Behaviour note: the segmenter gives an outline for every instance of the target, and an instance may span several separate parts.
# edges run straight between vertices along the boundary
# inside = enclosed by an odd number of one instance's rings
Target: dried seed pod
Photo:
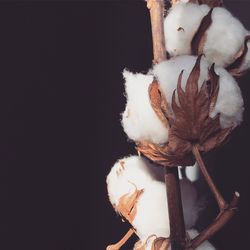
[[[217,7],[220,1],[199,1],[194,1],[200,4],[186,3],[180,3],[175,5],[169,12],[164,22],[164,26],[166,45],[166,49],[170,56],[185,55],[190,54],[197,55],[204,54],[211,65],[213,63],[221,67],[227,67],[232,75],[239,76],[243,74],[250,66],[250,53],[247,53],[249,42],[249,32],[244,27],[238,19],[233,16],[229,11],[221,7]],[[205,4],[209,2],[209,6]]]
[[[224,142],[237,122],[234,124],[225,122],[226,128],[221,127],[220,117],[217,104],[221,105],[221,101],[227,98],[225,95],[219,97],[220,87],[223,92],[223,81],[220,85],[220,77],[215,73],[214,64],[208,71],[209,79],[202,78],[201,73],[201,56],[196,59],[196,62],[191,72],[188,76],[187,80],[183,80],[184,71],[180,72],[177,82],[177,87],[173,94],[171,104],[174,116],[169,117],[167,113],[165,117],[169,125],[168,143],[164,145],[158,145],[148,142],[139,142],[137,149],[146,156],[153,161],[164,166],[188,166],[194,164],[194,158],[192,152],[193,145],[197,145],[200,151],[206,152],[217,147]],[[160,84],[153,83],[149,91],[152,91],[152,88],[158,89],[161,94],[152,97],[160,99],[163,94],[164,84],[161,82],[168,77],[162,76],[158,65],[158,69],[154,71],[158,76]],[[234,92],[238,94],[238,112],[243,110],[243,101],[236,83],[232,85],[238,90]],[[161,103],[161,100],[152,100],[153,103]],[[169,64],[169,62],[163,62],[162,67],[164,70],[164,64]],[[233,118],[236,120],[238,119],[237,115]],[[202,80],[203,84],[198,83]],[[230,76],[225,78],[229,80]],[[228,101],[230,106],[231,100]],[[182,85],[185,85],[184,90]],[[229,81],[226,83],[229,85]],[[161,108],[159,106],[157,110]]]

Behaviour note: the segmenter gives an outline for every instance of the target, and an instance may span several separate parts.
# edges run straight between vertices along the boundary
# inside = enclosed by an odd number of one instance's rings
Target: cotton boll
[[[219,113],[220,115],[220,123],[222,128],[225,128],[239,125],[242,120],[243,109],[243,101],[240,89],[237,84],[233,77],[224,69],[219,67],[215,67],[215,71],[219,76],[219,91],[217,101],[213,111],[210,113],[210,117],[213,118]],[[173,58],[167,61],[162,62],[153,68],[153,72],[159,82],[162,91],[166,97],[168,104],[171,105],[172,98],[173,92],[176,89],[179,75],[183,69],[184,71],[182,81],[182,87],[185,91],[186,82],[191,71],[195,64],[197,57],[191,56],[178,56],[180,57]],[[202,56],[200,66],[200,75],[198,83],[199,87],[202,85],[205,80],[208,80],[208,75],[209,65],[206,59]]]
[[[148,89],[153,80],[153,75],[134,74],[124,70],[125,86],[127,99],[127,103],[126,108],[122,116],[122,123],[124,130],[130,139],[137,141],[148,141],[159,144],[167,142],[168,137],[168,130],[164,126],[155,113],[151,106],[148,93]]]
[[[212,21],[211,25],[208,28],[205,33],[205,41],[202,52],[206,57],[210,64],[215,63],[217,66],[226,67],[234,62],[239,52],[243,49],[245,38],[249,33],[238,19],[233,16],[229,11],[221,7],[217,7],[213,9],[211,17]],[[167,50],[171,56],[192,54],[191,44],[194,37],[200,26],[202,20],[208,13],[210,9],[207,5],[201,5],[190,3],[179,3],[172,7],[164,22],[164,27],[166,46]],[[250,53],[248,53],[239,71],[244,71],[250,67]]]
[[[226,128],[231,126],[235,126],[239,125],[242,121],[244,108],[243,107],[243,99],[241,93],[241,91],[237,83],[234,79],[227,71],[222,68],[217,67],[216,66],[215,71],[220,77],[219,84],[219,91],[217,101],[214,109],[209,116],[214,117],[219,113],[220,113],[220,123],[222,128]]]
[[[117,162],[111,170],[107,178],[108,192],[110,200],[113,205],[117,206],[121,197],[126,194],[131,194],[137,189],[142,189],[144,190],[137,201],[136,206],[136,214],[132,224],[135,229],[137,234],[141,240],[145,241],[150,236],[154,234],[158,237],[169,237],[169,227],[168,210],[166,192],[166,187],[163,179],[164,175],[162,168],[156,167],[143,158],[141,157],[133,156],[131,157],[125,158]],[[197,200],[197,193],[191,182],[186,179],[182,179],[180,182],[185,220],[186,229],[187,228],[193,227],[198,215]],[[121,161],[123,162],[121,166]]]
[[[166,44],[166,48],[170,55],[173,56],[181,55],[185,55],[191,54],[191,42],[194,36],[200,25],[201,21],[205,15],[209,12],[210,8],[206,5],[199,5],[191,3],[181,3],[181,2],[172,7],[164,21],[164,31]]]
[[[212,245],[212,244],[207,241],[206,241],[204,242],[200,245],[200,246],[195,249],[197,250],[216,250]],[[197,230],[193,229],[189,229],[191,230],[188,230],[188,233],[191,239],[195,238],[198,234],[199,234]]]
[[[206,41],[204,45],[203,52],[208,60],[212,63],[214,62],[217,66],[225,67],[234,62],[236,54],[241,50],[244,45],[245,36],[247,35],[247,31],[238,19],[233,16],[229,11],[224,8],[220,7],[213,8],[212,17],[212,24],[208,29],[206,33]]]
[[[137,203],[137,213],[133,222],[133,226],[136,230],[138,237],[144,242],[149,236],[154,235],[158,237],[169,237],[170,230],[169,225],[168,210],[166,192],[166,187],[164,182],[150,181],[144,188],[144,192],[140,197]],[[181,187],[182,199],[184,214],[185,225],[187,229],[193,227],[197,219],[198,215],[198,209],[196,205],[197,199],[197,193],[195,189],[189,181],[185,180],[181,180],[180,183]]]
[[[159,82],[160,87],[166,98],[169,105],[171,105],[173,93],[177,86],[178,79],[181,72],[184,70],[182,78],[182,88],[185,89],[186,83],[189,76],[195,64],[197,57],[193,56],[180,56],[171,59],[167,61],[164,61],[154,66],[153,72]],[[209,65],[207,61],[202,56],[200,67],[201,71],[198,83],[199,87],[201,86],[206,79],[208,79],[208,69]]]

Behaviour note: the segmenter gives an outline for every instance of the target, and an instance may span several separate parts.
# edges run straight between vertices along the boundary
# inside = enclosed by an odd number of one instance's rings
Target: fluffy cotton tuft
[[[209,12],[210,8],[206,5],[199,5],[191,3],[180,3],[171,8],[167,16],[164,21],[164,31],[166,44],[166,48],[170,55],[173,56],[191,54],[191,42],[195,34],[199,27],[201,21],[204,16]]]
[[[244,46],[245,37],[247,36],[248,32],[237,18],[235,18],[227,9],[220,7],[213,8],[212,17],[212,23],[206,32],[206,38],[203,50],[203,52],[210,64],[214,63],[219,66],[225,67],[233,63],[237,54]],[[164,22],[164,28],[166,44],[166,48],[171,56],[184,55],[191,54],[191,43],[194,36],[199,27],[203,17],[209,12],[210,8],[206,5],[201,5],[190,3],[181,3],[181,2],[172,7]],[[250,54],[248,54],[246,59],[245,67],[249,67],[249,58]]]
[[[231,126],[235,126],[239,125],[242,120],[243,112],[243,101],[240,89],[237,83],[231,75],[225,70],[219,67],[215,67],[215,71],[219,76],[219,91],[217,101],[214,110],[209,114],[212,119],[216,114],[220,113],[220,123],[222,128],[226,128]],[[195,64],[197,57],[191,56],[180,56],[163,62],[157,65],[153,68],[153,72],[159,82],[161,89],[167,98],[167,102],[171,105],[172,95],[177,86],[178,77],[182,70],[184,70],[182,81],[182,88],[185,89],[186,83],[189,75],[191,71]],[[202,56],[200,67],[200,75],[198,84],[200,88],[202,84],[205,80],[208,80],[208,75],[209,65],[206,59]]]
[[[215,71],[220,77],[219,84],[219,91],[217,101],[214,110],[211,112],[210,117],[214,117],[218,114],[220,113],[220,123],[222,128],[226,128],[232,126],[236,126],[238,125],[242,122],[243,118],[243,113],[244,109],[243,104],[244,104],[240,89],[237,83],[234,79],[226,70],[222,68],[217,67],[216,66]]]
[[[168,130],[164,126],[155,113],[151,106],[148,93],[148,89],[153,80],[153,75],[134,74],[124,70],[123,75],[125,79],[125,87],[127,99],[126,109],[122,115],[122,124],[125,132],[129,138],[135,141],[141,141],[143,140],[153,142],[159,144],[167,142],[168,136]]]
[[[137,189],[142,189],[154,180],[164,182],[164,175],[163,168],[157,167],[149,162],[146,158],[142,157],[134,156],[130,156],[122,159],[118,160],[112,168],[106,179],[109,197],[110,201],[113,205],[117,206],[120,198],[122,195],[127,194],[133,193],[135,190],[135,184]]]
[[[136,230],[138,236],[142,241],[147,239],[150,235],[154,234],[158,237],[169,237],[169,223],[167,202],[166,191],[166,187],[164,181],[164,174],[162,169],[151,164],[145,159],[142,157],[133,156],[119,160],[114,166],[107,177],[107,185],[110,202],[114,205],[118,205],[119,198],[126,194],[132,194],[136,189],[144,189],[144,191],[137,201],[137,211],[136,216],[133,222],[133,226]],[[197,193],[192,183],[186,179],[182,179],[180,182],[181,187],[183,207],[184,211],[185,223],[187,229],[193,227],[197,219],[199,210],[197,203]]]
[[[205,44],[203,50],[203,52],[208,60],[213,63],[214,61],[218,66],[225,67],[230,64],[235,60],[235,56],[244,46],[244,41],[247,34],[247,31],[238,19],[235,18],[229,11],[224,8],[220,7],[213,8],[212,17],[212,23],[206,33],[207,35]]]

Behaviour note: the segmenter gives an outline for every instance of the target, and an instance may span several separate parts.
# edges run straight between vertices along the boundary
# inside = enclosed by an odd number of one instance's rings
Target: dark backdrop
[[[2,63],[0,71],[0,249],[67,250],[103,250],[108,243],[118,240],[128,227],[113,211],[108,201],[105,182],[105,178],[114,162],[119,158],[135,152],[133,143],[128,142],[119,122],[120,116],[125,104],[124,90],[121,72],[125,67],[133,71],[146,71],[151,65],[152,58],[150,24],[148,12],[143,1],[129,1],[28,2],[10,2],[0,3],[0,59]],[[229,199],[236,188],[241,194],[240,212],[227,226],[211,240],[220,250],[246,249],[250,234],[249,169],[250,113],[250,73],[241,80],[241,85],[246,106],[244,123],[234,133],[230,143],[214,154],[211,169],[222,193]],[[250,21],[248,14],[250,3],[246,1],[225,1],[228,8],[250,29]],[[204,216],[204,225],[215,216],[216,206],[212,201]],[[128,244],[124,249],[130,249]]]

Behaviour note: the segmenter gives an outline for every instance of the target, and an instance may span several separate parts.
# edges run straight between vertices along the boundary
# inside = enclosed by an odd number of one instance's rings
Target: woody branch
[[[220,193],[208,172],[200,154],[199,150],[197,146],[193,146],[193,153],[201,171],[211,191],[212,192],[217,203],[219,208],[219,213],[218,215],[213,222],[196,237],[190,242],[188,249],[194,249],[196,248],[206,240],[210,238],[217,232],[233,217],[237,210],[237,205],[239,200],[240,194],[237,192],[235,192],[232,201],[228,204]]]
[[[170,228],[170,232],[171,250],[185,250],[186,238],[183,211],[181,197],[180,186],[177,167],[171,167],[165,166],[165,179],[167,194]],[[163,27],[164,13],[164,4],[163,0],[148,0],[147,5],[150,11],[151,22],[152,32],[154,63],[159,63],[167,59],[165,44],[164,31]]]

